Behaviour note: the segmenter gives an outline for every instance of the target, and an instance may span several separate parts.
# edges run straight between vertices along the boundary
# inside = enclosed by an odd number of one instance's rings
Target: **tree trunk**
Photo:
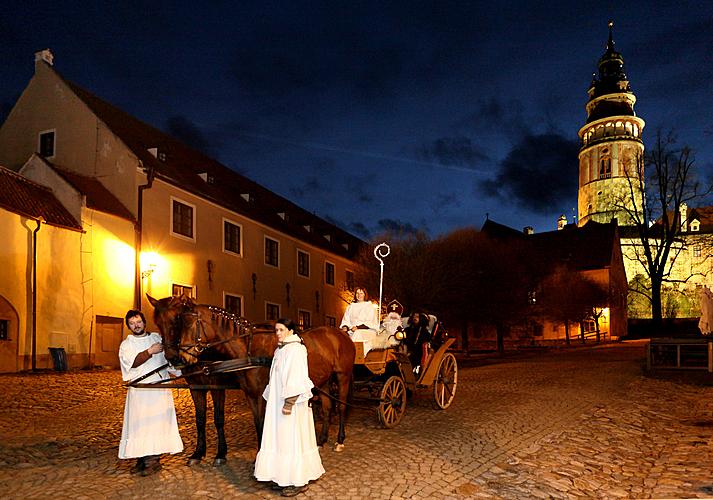
[[[569,346],[570,344],[570,338],[569,321],[567,320],[566,319],[564,323],[565,325],[565,337],[566,345]]]
[[[662,284],[660,280],[656,279],[651,279],[651,312],[654,325],[662,325],[662,309],[661,286]]]
[[[497,350],[498,354],[502,356],[504,353],[504,337],[507,330],[505,326],[499,323],[496,327],[496,336]]]
[[[580,331],[580,335],[581,343],[584,344],[585,344],[586,340],[585,339],[585,333],[584,322],[582,321],[579,322]]]
[[[600,333],[600,329],[598,321],[598,316],[595,316],[594,321],[595,321],[596,341],[598,343],[600,343],[601,339]]]

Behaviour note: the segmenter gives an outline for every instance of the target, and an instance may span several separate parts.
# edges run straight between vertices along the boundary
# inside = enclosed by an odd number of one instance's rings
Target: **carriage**
[[[395,427],[401,420],[405,412],[408,400],[419,393],[430,392],[434,408],[444,410],[450,406],[456,394],[458,369],[456,359],[448,350],[454,342],[448,335],[436,316],[428,315],[429,323],[428,328],[432,341],[426,346],[425,361],[416,373],[406,350],[405,337],[397,332],[385,347],[369,349],[365,354],[365,343],[355,342],[356,351],[353,382],[356,400],[378,402],[377,410],[379,422],[386,428]],[[402,327],[406,326],[407,318],[402,318]]]

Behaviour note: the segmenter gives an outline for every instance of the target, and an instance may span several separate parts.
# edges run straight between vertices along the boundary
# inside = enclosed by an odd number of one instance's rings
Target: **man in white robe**
[[[308,375],[307,351],[299,336],[294,334],[296,326],[291,320],[280,319],[276,324],[275,328],[279,343],[274,355],[271,367],[269,383],[264,391],[263,396],[267,401],[261,446],[256,458],[254,475],[258,481],[271,481],[276,483],[274,489],[282,489],[282,496],[293,496],[307,489],[309,481],[318,479],[324,472],[316,441],[312,410],[307,403],[311,397],[313,384]]]
[[[127,393],[125,405],[122,432],[118,455],[120,459],[136,458],[138,462],[131,468],[131,473],[140,473],[143,477],[161,470],[160,454],[165,453],[175,454],[183,451],[183,444],[179,434],[172,392],[168,389],[130,388]],[[125,317],[126,323],[132,333],[120,344],[119,355],[123,381],[128,381],[138,378],[166,364],[166,359],[163,353],[162,340],[160,334],[145,332],[145,317],[140,311],[130,310]],[[163,368],[140,382],[149,383],[169,378],[169,369]],[[171,370],[174,375],[179,375],[181,371]]]

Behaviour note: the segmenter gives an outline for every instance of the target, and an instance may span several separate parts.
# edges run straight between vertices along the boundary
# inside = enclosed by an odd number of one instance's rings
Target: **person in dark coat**
[[[415,373],[419,374],[422,361],[424,354],[424,344],[427,348],[431,339],[431,335],[428,329],[429,320],[427,315],[423,313],[412,313],[409,318],[407,326],[405,330],[406,336],[406,344],[410,360]]]

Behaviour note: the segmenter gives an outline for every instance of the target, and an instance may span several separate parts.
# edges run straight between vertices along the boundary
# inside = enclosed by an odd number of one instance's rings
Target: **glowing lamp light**
[[[160,258],[156,252],[142,252],[140,259],[141,261],[141,275],[142,279],[146,279],[151,276],[156,269],[158,265]]]

